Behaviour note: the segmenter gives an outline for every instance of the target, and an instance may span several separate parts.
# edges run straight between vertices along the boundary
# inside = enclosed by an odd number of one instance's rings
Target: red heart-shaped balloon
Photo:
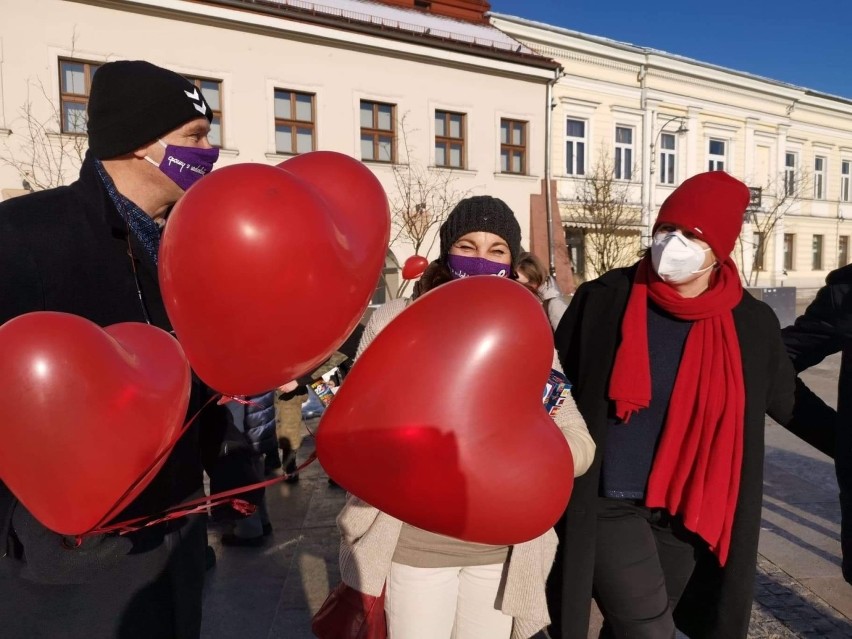
[[[317,451],[323,467],[339,484],[368,503],[412,525],[457,538],[488,544],[515,544],[540,536],[557,521],[567,504],[573,484],[573,462],[567,442],[542,405],[542,393],[553,361],[553,337],[540,303],[523,286],[503,278],[479,276],[446,283],[418,299],[383,330],[360,357],[324,415],[317,436]]]
[[[413,255],[406,260],[403,266],[402,273],[403,280],[412,280],[420,277],[428,266],[428,261],[425,257],[418,255]]]
[[[373,294],[383,266],[389,234],[388,202],[380,183],[361,162],[334,152],[313,152],[285,162],[279,168],[256,164],[237,164],[214,171],[188,190],[172,211],[160,246],[159,267],[161,287],[168,316],[195,372],[212,388],[229,395],[254,395],[294,379],[318,366],[344,341],[357,324]]]
[[[0,451],[0,479],[44,526],[63,535],[83,534],[117,514],[146,487],[164,460],[152,467],[156,459],[174,442],[184,424],[190,391],[190,369],[179,343],[161,329],[140,323],[121,323],[103,329],[80,316],[54,312],[32,312],[13,319],[0,326],[0,393],[0,426],[3,430]]]

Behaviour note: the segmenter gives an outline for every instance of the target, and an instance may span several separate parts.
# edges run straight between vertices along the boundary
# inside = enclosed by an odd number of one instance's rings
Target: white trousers
[[[389,639],[509,639],[512,628],[512,617],[504,614],[496,607],[496,598],[500,587],[504,564],[441,568],[419,568],[393,563],[387,584],[385,605]]]

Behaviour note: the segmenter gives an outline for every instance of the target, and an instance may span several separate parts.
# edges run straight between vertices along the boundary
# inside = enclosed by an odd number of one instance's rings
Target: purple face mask
[[[192,185],[211,171],[219,156],[219,149],[214,147],[209,149],[180,146],[165,143],[161,140],[157,140],[165,149],[163,160],[159,164],[147,155],[145,159],[159,168],[163,173],[183,190],[188,190]]]
[[[451,272],[453,279],[457,279],[477,275],[494,275],[504,277],[510,277],[510,266],[483,258],[463,256],[451,254],[447,256],[447,265]]]

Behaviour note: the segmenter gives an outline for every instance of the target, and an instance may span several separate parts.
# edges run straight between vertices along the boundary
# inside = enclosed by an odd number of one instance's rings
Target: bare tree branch
[[[80,133],[63,133],[61,105],[56,103],[40,78],[28,80],[26,101],[18,108],[18,116],[10,125],[13,131],[0,150],[0,163],[10,167],[18,173],[23,183],[33,190],[44,190],[67,184],[77,173],[82,163],[88,143],[87,135]],[[86,131],[85,115],[76,111],[70,114],[65,129],[71,131]],[[71,37],[71,54],[76,50],[77,34],[75,25]]]
[[[87,136],[80,134],[61,134],[61,117],[60,106],[53,103],[41,80],[28,82],[27,100],[19,109],[19,117],[12,123],[13,131],[8,140],[4,140],[0,156],[0,162],[14,169],[33,190],[44,190],[67,184],[78,172],[87,148]],[[47,117],[39,117],[42,105],[48,105]],[[80,122],[71,122],[69,126],[80,126]]]
[[[456,189],[457,175],[450,169],[430,167],[416,160],[410,137],[416,130],[409,127],[407,114],[400,119],[398,141],[402,147],[404,163],[393,164],[395,191],[390,198],[392,232],[391,245],[411,245],[415,254],[428,256],[434,247],[438,237],[438,230],[457,203],[469,194],[469,190]],[[401,295],[406,289],[407,281],[396,294]]]
[[[795,173],[785,174],[782,179],[771,181],[760,188],[760,205],[747,210],[745,223],[751,226],[751,251],[746,251],[748,241],[745,227],[739,237],[738,265],[744,282],[747,286],[756,286],[761,273],[765,270],[766,247],[778,223],[801,198],[802,190],[808,188],[810,181],[805,172],[797,171]]]
[[[565,208],[568,218],[566,224],[570,226],[572,222],[585,230],[586,252],[587,262],[598,276],[614,268],[627,265],[635,259],[640,237],[641,207],[630,199],[630,182],[615,178],[615,166],[606,152],[602,150],[597,163],[589,174],[578,184],[574,200],[568,202]]]

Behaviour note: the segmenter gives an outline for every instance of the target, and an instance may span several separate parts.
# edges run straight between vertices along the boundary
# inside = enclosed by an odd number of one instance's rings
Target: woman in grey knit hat
[[[389,639],[524,639],[535,634],[549,624],[544,584],[554,558],[557,539],[552,529],[536,539],[509,547],[478,544],[428,532],[402,522],[351,495],[337,520],[341,535],[340,563],[342,579],[347,585],[369,595],[379,596],[384,589]],[[423,275],[417,295],[451,280],[479,274],[516,278],[512,265],[520,253],[521,230],[510,208],[501,200],[483,195],[460,201],[440,229],[441,253]],[[584,422],[570,398],[554,418],[569,443],[574,460],[575,476],[583,473],[591,465],[595,448]],[[407,306],[408,300],[394,300],[376,310],[365,329],[357,354],[363,352],[378,333]]]

